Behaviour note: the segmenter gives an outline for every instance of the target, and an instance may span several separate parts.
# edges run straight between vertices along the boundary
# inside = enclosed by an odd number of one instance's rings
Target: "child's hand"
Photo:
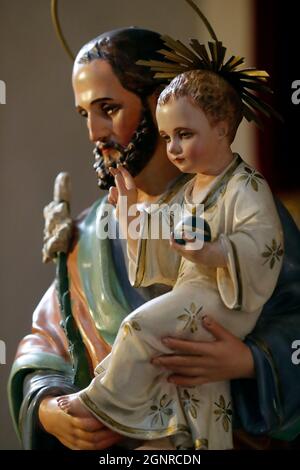
[[[116,207],[118,202],[118,191],[117,187],[113,186],[112,185],[109,189],[108,198],[108,202],[114,206]]]
[[[126,198],[127,204],[127,212],[131,206],[136,205],[137,201],[137,189],[133,178],[129,172],[125,168],[120,165],[118,165],[117,169],[113,168],[109,168],[111,173],[115,179],[116,187],[110,188],[108,198],[109,202],[113,204],[116,208],[117,212],[117,216],[119,219],[119,215],[121,206],[121,198]],[[128,211],[127,214],[120,214],[123,216],[128,216]],[[122,208],[124,207],[122,204]]]
[[[182,239],[186,242],[185,245],[179,244],[175,241],[173,232],[170,239],[170,246],[175,250],[183,257],[196,264],[200,264],[211,267],[225,267],[227,263],[226,255],[219,240],[212,242],[204,242],[202,249],[192,249],[190,244],[195,243],[196,239],[194,238],[192,239],[184,233]]]

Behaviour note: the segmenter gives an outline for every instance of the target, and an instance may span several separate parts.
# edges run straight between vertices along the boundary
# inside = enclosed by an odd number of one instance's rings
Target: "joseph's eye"
[[[87,113],[84,109],[82,109],[78,111],[81,117],[87,118],[88,114]]]
[[[120,108],[120,106],[118,105],[113,105],[105,104],[101,106],[101,110],[107,115],[110,116],[117,112]]]

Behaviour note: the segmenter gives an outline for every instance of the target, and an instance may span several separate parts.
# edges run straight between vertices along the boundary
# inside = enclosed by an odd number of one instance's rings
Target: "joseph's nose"
[[[107,122],[107,120],[99,116],[95,116],[91,115],[92,116],[89,116],[87,124],[89,133],[89,138],[92,142],[96,143],[98,141],[103,141],[107,140],[110,136],[111,134],[111,130],[110,126]]]

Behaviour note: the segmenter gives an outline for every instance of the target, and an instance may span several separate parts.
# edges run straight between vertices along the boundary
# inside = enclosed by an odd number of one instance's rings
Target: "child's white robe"
[[[169,240],[145,238],[150,233],[156,209],[147,208],[143,214],[141,233],[136,254],[129,253],[129,275],[131,283],[136,286],[146,286],[156,283],[162,283],[173,286],[173,290],[144,304],[124,319],[110,355],[96,367],[96,378],[80,395],[82,402],[105,424],[120,433],[138,439],[154,439],[173,435],[175,446],[215,449],[232,449],[232,411],[229,382],[212,383],[190,388],[178,387],[167,381],[168,372],[151,364],[151,358],[162,354],[175,353],[161,343],[161,338],[170,336],[198,341],[214,341],[212,337],[202,326],[201,319],[207,313],[237,336],[243,338],[252,330],[264,305],[274,290],[281,267],[283,251],[283,238],[281,225],[270,189],[261,175],[236,155],[233,161],[214,181],[200,202],[204,204],[204,216],[210,227],[213,241],[220,238],[227,256],[227,266],[223,268],[210,268],[195,264],[177,255],[169,246]],[[191,196],[194,180],[191,180],[169,200],[168,204],[193,204]],[[159,209],[168,217],[168,206]]]

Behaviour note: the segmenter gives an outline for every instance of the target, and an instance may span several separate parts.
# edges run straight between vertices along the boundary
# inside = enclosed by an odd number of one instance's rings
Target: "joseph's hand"
[[[76,418],[69,415],[62,411],[59,407],[55,397],[48,397],[41,401],[39,409],[39,416],[40,422],[46,432],[54,436],[66,447],[73,450],[101,450],[112,446],[123,440],[124,437],[109,429],[94,417],[88,418]]]
[[[174,351],[174,355],[163,355],[152,359],[153,365],[162,366],[172,372],[168,380],[176,385],[187,386],[201,385],[207,383],[244,378],[255,378],[254,360],[250,349],[245,343],[223,327],[217,322],[206,315],[203,319],[203,326],[215,337],[215,341],[194,341],[172,338],[166,338],[162,340],[164,344]]]

